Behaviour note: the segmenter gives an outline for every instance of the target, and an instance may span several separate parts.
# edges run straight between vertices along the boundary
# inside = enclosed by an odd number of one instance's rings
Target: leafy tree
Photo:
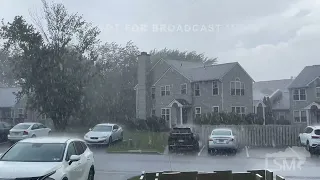
[[[274,124],[274,120],[272,112],[272,105],[270,100],[269,97],[264,97],[263,102],[266,105],[265,110],[265,118],[266,124]]]
[[[180,60],[198,62],[202,62],[208,64],[212,64],[216,62],[217,60],[217,58],[211,58],[207,57],[202,53],[200,53],[200,54],[194,51],[188,52],[189,51],[184,51],[174,50],[165,48],[161,50],[157,50],[155,49],[149,52],[152,56],[152,59],[156,60],[161,58],[166,59]]]
[[[12,69],[12,68],[10,64],[8,54],[5,50],[1,49],[0,50],[0,82],[1,86],[8,87],[12,87],[16,86],[15,80],[13,76]]]
[[[98,57],[96,48],[99,41],[97,37],[100,31],[95,27],[88,23],[80,16],[76,14],[69,14],[65,7],[61,4],[49,4],[43,1],[43,10],[46,22],[45,26],[38,24],[39,32],[34,26],[27,23],[21,16],[17,16],[11,23],[3,24],[1,28],[1,36],[5,41],[4,45],[5,49],[9,53],[11,61],[13,64],[13,72],[18,84],[22,87],[22,91],[18,94],[20,98],[24,95],[28,96],[29,102],[29,107],[49,116],[53,121],[55,128],[59,130],[65,129],[71,116],[75,114],[81,108],[84,95],[84,91],[96,71],[94,63]]]

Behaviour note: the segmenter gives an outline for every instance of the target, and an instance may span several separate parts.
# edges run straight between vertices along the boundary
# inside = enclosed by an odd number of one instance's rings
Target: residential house
[[[306,66],[288,87],[290,95],[291,115],[294,123],[306,123],[307,125],[320,123],[320,65],[315,65],[311,66]]]
[[[23,122],[37,122],[41,121],[44,122],[48,119],[44,115],[40,115],[36,112],[28,109],[26,107],[27,99],[25,98],[21,98],[18,102],[15,95],[22,89],[18,87],[0,87],[0,121],[4,121],[9,123],[11,124],[15,124]]]
[[[258,114],[258,116],[263,118],[264,120],[265,118],[265,108],[266,106],[263,101],[264,97],[269,97],[271,105],[273,116],[276,120],[290,120],[292,119],[290,115],[290,103],[288,86],[292,83],[293,79],[283,79],[281,80],[261,81],[253,83],[253,101],[254,113]]]
[[[16,99],[16,95],[20,90],[20,88],[10,87],[1,87],[0,90],[0,120],[3,121],[13,124],[20,123],[18,122],[23,122],[27,117],[27,112],[25,109],[25,102],[23,98],[19,103]]]
[[[153,116],[161,117],[166,120],[169,126],[192,123],[195,117],[203,113],[224,111],[227,112],[233,112],[244,115],[253,111],[253,97],[252,88],[253,80],[238,62],[213,65],[206,65],[200,62],[189,62],[176,60],[160,59],[151,63],[150,56],[143,51],[138,58],[138,71],[137,75],[138,83],[135,87],[136,93],[136,117],[143,119]]]

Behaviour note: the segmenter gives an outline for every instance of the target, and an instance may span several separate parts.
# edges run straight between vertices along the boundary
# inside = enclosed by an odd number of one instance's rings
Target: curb
[[[159,152],[153,151],[145,151],[133,150],[130,150],[126,151],[114,151],[108,152],[107,150],[107,153],[112,154],[143,154],[158,155],[164,155],[164,154]]]

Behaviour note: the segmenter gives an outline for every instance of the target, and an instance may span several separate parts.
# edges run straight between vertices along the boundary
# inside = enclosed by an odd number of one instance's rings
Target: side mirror
[[[89,130],[90,131],[92,131],[91,127]]]
[[[71,155],[69,162],[69,165],[73,164],[71,163],[74,162],[79,161],[80,160],[80,156],[76,155]]]
[[[118,130],[116,129],[111,130],[114,132],[115,132]]]

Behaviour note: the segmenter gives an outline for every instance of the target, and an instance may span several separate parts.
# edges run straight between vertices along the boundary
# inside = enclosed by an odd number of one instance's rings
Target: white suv
[[[320,148],[320,126],[307,126],[304,131],[304,132],[299,134],[299,136],[298,140],[300,144],[306,147],[306,151],[307,150],[312,154],[319,152]]]
[[[95,172],[94,163],[94,159],[92,151],[88,148],[83,140],[79,139],[73,139],[61,137],[40,137],[38,138],[30,138],[19,141],[5,152],[4,154],[0,155],[0,179],[32,179],[55,180],[93,180]]]

